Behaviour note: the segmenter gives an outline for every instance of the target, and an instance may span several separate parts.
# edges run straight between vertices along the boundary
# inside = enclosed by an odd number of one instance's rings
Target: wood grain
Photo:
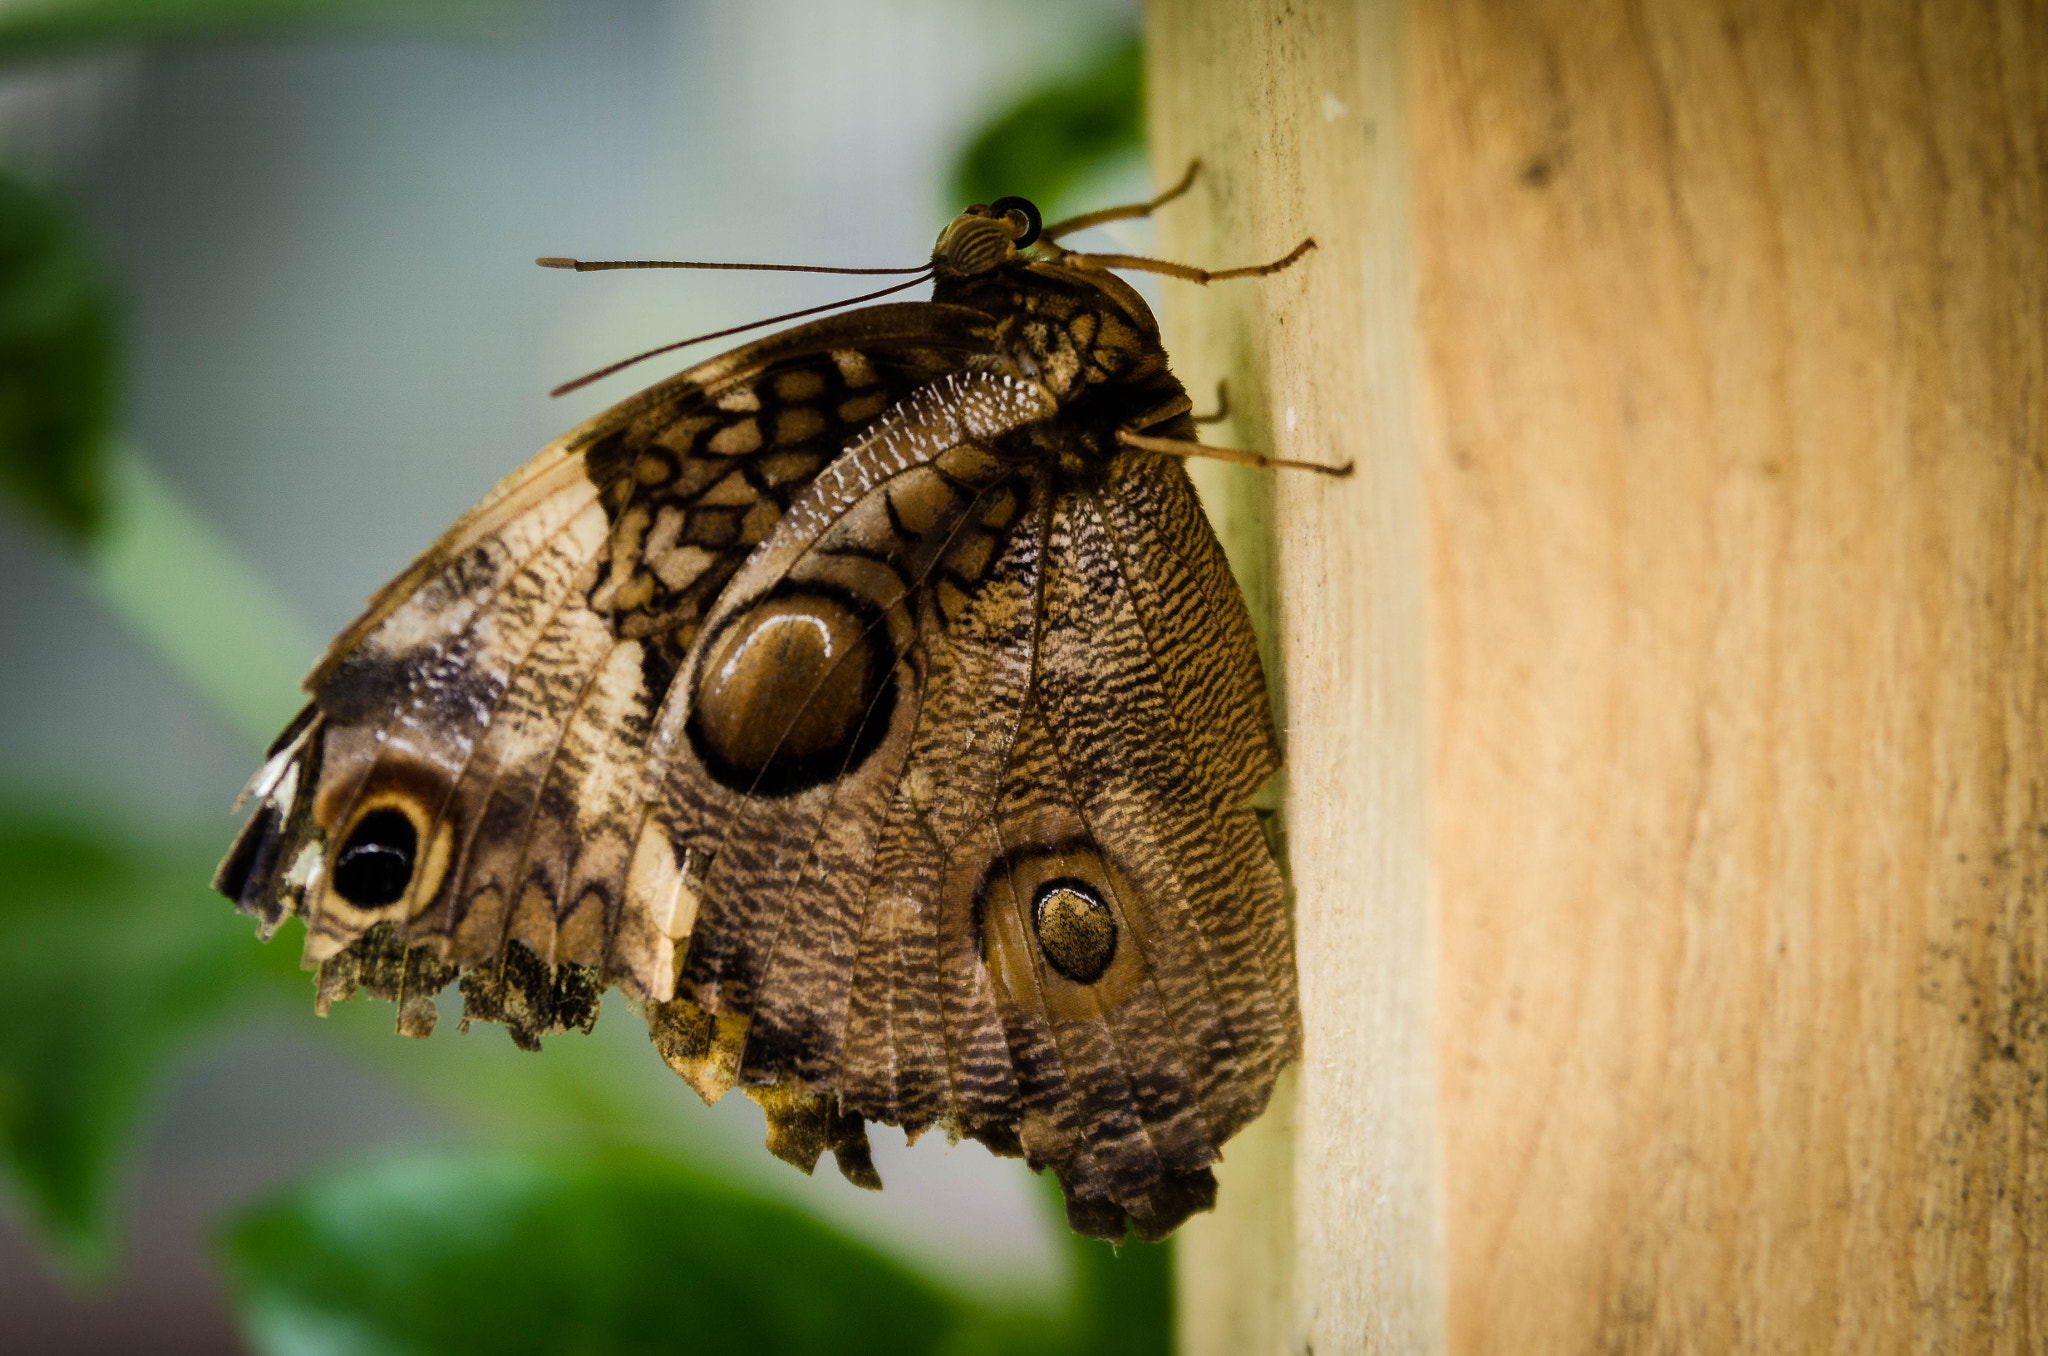
[[[1294,5],[1161,0],[1152,9],[1155,152],[1162,172],[1197,148],[1218,171],[1192,223],[1169,222],[1170,250],[1202,261],[1317,235],[1313,271],[1249,296],[1215,289],[1170,307],[1168,343],[1194,390],[1220,371],[1257,404],[1238,432],[1294,456],[1356,451],[1370,472],[1343,490],[1277,481],[1273,588],[1289,719],[1290,811],[1308,1053],[1291,1158],[1291,1255],[1231,1263],[1271,1232],[1223,1215],[1188,1253],[1189,1350],[2030,1352],[2048,1342],[2048,931],[2048,625],[2048,11],[2038,4],[1435,3]],[[1285,1302],[1245,1295],[1231,1345],[1216,1343],[1236,1277],[1287,1276]]]
[[[1190,2],[1157,4],[1150,13],[1153,161],[1163,183],[1198,155],[1210,168],[1184,210],[1161,217],[1162,248],[1170,257],[1226,266],[1279,256],[1311,233],[1319,246],[1300,266],[1261,282],[1165,286],[1166,346],[1193,392],[1227,374],[1235,417],[1214,439],[1359,468],[1348,482],[1298,473],[1268,478],[1224,505],[1225,543],[1245,543],[1246,523],[1271,504],[1273,589],[1252,584],[1251,601],[1276,598],[1269,665],[1284,695],[1287,807],[1306,1049],[1294,1100],[1224,1151],[1219,1212],[1185,1227],[1182,1338],[1188,1352],[1344,1351],[1366,1341],[1383,1350],[1431,1350],[1439,1344],[1441,1297],[1425,812],[1423,529],[1415,428],[1410,216],[1398,9]]]

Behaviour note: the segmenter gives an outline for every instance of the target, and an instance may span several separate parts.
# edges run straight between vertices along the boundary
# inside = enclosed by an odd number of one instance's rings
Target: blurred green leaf
[[[259,992],[306,989],[290,946],[266,951],[253,939],[251,923],[232,914],[209,889],[211,854],[149,844],[104,820],[13,803],[0,805],[0,1157],[31,1219],[74,1267],[101,1268],[108,1258],[111,1187],[139,1114],[168,1057],[198,1028]]]
[[[16,0],[0,9],[0,64],[39,59],[65,50],[316,25],[351,27],[400,24],[410,28],[490,28],[520,0]]]
[[[1134,32],[1107,45],[1087,67],[1033,91],[989,122],[968,144],[953,172],[951,212],[968,203],[986,202],[1008,195],[1028,196],[1048,212],[1072,184],[1113,156],[1141,149],[1144,141],[1142,86],[1143,51],[1140,36]]]
[[[77,222],[59,203],[16,179],[0,173],[0,490],[25,513],[76,543],[88,538],[103,516],[105,450],[112,417],[116,349],[113,293]]]
[[[1120,1246],[1070,1233],[1069,1242],[1073,1265],[1072,1323],[1077,1339],[1074,1349],[1078,1356],[1169,1356],[1173,1348],[1174,1296],[1171,1240],[1158,1244],[1132,1240]]]
[[[224,1242],[225,1260],[251,1347],[266,1353],[494,1353],[744,1352],[749,1353],[915,1353],[957,1349],[967,1304],[890,1260],[788,1207],[760,1200],[643,1149],[414,1154],[329,1176],[239,1216]]]
[[[1067,1326],[1072,1336],[1064,1349],[1076,1356],[1167,1356],[1173,1349],[1174,1287],[1171,1239],[1155,1244],[1130,1239],[1119,1245],[1075,1233],[1066,1224],[1064,1200],[1056,1181],[1049,1172],[1042,1177],[1042,1187],[1068,1251],[1070,1280]]]
[[[129,454],[113,458],[106,477],[109,491],[105,522],[84,562],[93,589],[138,637],[146,641],[246,740],[252,753],[263,748],[304,703],[298,678],[311,667],[319,652],[275,589],[147,463]]]

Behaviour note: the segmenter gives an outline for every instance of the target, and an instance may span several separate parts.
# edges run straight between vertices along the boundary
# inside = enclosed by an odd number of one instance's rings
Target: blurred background
[[[964,201],[1022,192],[1058,213],[1145,196],[1135,4],[1109,0],[608,0],[383,4],[314,0],[45,0],[0,8],[0,914],[0,1346],[9,1352],[581,1350],[1164,1351],[1168,1272],[1164,1249],[1084,1243],[1057,1224],[1056,1193],[1014,1162],[877,1127],[882,1195],[791,1171],[761,1149],[761,1113],[741,1096],[707,1110],[663,1066],[614,994],[597,1029],[523,1056],[497,1027],[400,1040],[390,1007],[361,999],[316,1019],[293,924],[268,949],[204,882],[236,826],[230,806],[324,639],[491,483],[572,423],[713,350],[690,351],[551,402],[550,386],[648,346],[867,290],[848,278],[541,271],[538,254],[915,266]]]

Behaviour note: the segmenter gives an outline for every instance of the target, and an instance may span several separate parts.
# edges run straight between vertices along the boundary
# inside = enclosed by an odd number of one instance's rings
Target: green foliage
[[[227,1231],[222,1252],[251,1347],[278,1356],[439,1356],[453,1354],[720,1352],[824,1354],[947,1352],[967,1356],[1149,1356],[1170,1346],[1170,1252],[1163,1246],[1076,1240],[1073,1303],[1066,1313],[994,1306],[949,1292],[798,1211],[748,1194],[643,1148],[416,1153],[330,1174],[244,1213]]]
[[[111,1185],[135,1124],[167,1060],[198,1029],[260,993],[306,989],[289,946],[265,952],[253,938],[251,924],[225,909],[208,888],[210,856],[111,837],[86,818],[15,806],[0,809],[0,1158],[30,1218],[73,1265],[90,1271],[107,1261]]]
[[[6,6],[0,17],[0,63],[33,60],[84,47],[128,44],[234,33],[239,34],[311,24],[360,27],[373,22],[383,26],[476,28],[496,21],[511,5],[505,0],[28,0]]]
[[[0,491],[24,513],[77,544],[89,537],[103,519],[105,450],[113,413],[115,320],[111,289],[77,222],[53,198],[0,173]]]
[[[110,458],[106,482],[110,493],[105,520],[86,555],[84,577],[111,612],[145,642],[242,737],[251,755],[264,747],[304,703],[298,681],[319,654],[274,588],[149,465],[133,455]]]
[[[281,1353],[515,1353],[750,1352],[918,1353],[945,1350],[966,1316],[963,1302],[890,1260],[787,1207],[754,1198],[643,1149],[411,1155],[331,1176],[244,1215],[231,1229],[224,1252],[248,1336],[258,1351]]]
[[[1173,1349],[1174,1290],[1171,1240],[1156,1244],[1130,1240],[1118,1245],[1074,1233],[1066,1227],[1062,1198],[1056,1182],[1048,1175],[1043,1181],[1056,1216],[1059,1235],[1065,1240],[1071,1274],[1066,1325],[1068,1340],[1061,1349],[1075,1356],[1168,1356]]]
[[[1141,150],[1144,142],[1142,83],[1143,51],[1139,35],[1132,33],[1106,46],[1087,67],[1033,91],[984,125],[962,153],[952,175],[950,212],[969,202],[989,202],[1006,195],[1027,196],[1049,211],[1074,183],[1112,157]]]
[[[1173,1274],[1171,1241],[1155,1244],[1129,1240],[1120,1247],[1065,1231],[1072,1268],[1070,1327],[1074,1335],[1072,1351],[1082,1356],[1169,1356],[1173,1348]]]

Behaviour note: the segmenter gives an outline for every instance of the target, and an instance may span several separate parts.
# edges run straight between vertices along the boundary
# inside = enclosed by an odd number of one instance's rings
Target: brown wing
[[[752,1021],[736,1074],[749,1085],[786,1084],[805,1093],[836,1093],[850,976],[870,882],[898,791],[919,795],[931,770],[905,777],[913,751],[985,728],[990,713],[959,708],[949,675],[979,608],[1009,590],[1031,484],[1028,476],[993,451],[1002,434],[1056,413],[1050,398],[1035,384],[995,375],[950,376],[913,394],[826,472],[737,576],[708,618],[655,729],[643,784],[660,788],[648,836],[679,851],[694,929],[676,992],[699,1011]]]
[[[1035,1126],[1028,1093],[1023,1146],[1033,1158],[1077,1163],[1063,1178],[1076,1228],[1118,1234],[1126,1210],[1146,1237],[1159,1237],[1214,1198],[1208,1169],[1219,1145],[1263,1108],[1279,1067],[1299,1053],[1292,956],[1281,883],[1245,797],[1275,769],[1264,693],[1244,612],[1234,590],[1199,607],[1173,607],[1220,567],[1220,554],[1178,465],[1131,457],[1102,497],[1077,496],[1057,518],[1049,552],[1038,691],[988,836],[992,857],[977,898],[1014,1061],[1050,1085]]]
[[[664,401],[645,397],[537,458],[385,594],[314,675],[315,704],[258,777],[262,806],[220,874],[224,889],[273,923],[287,907],[305,913],[326,1000],[362,984],[401,1001],[401,1030],[431,1026],[431,996],[462,968],[466,1013],[506,1021],[520,1039],[594,1018],[596,992],[613,978],[645,999],[661,1051],[707,1097],[741,1081],[768,1111],[771,1148],[807,1168],[825,1147],[870,1185],[862,1119],[949,1127],[1059,1172],[1077,1228],[1120,1237],[1126,1211],[1156,1237],[1211,1199],[1214,1147],[1258,1110],[1299,1041],[1280,884],[1243,799],[1275,766],[1263,686],[1241,604],[1179,466],[1132,454],[1098,491],[1055,493],[1049,469],[1023,470],[996,453],[1003,432],[1054,413],[1037,387],[987,375],[924,380],[788,500],[694,467],[764,451],[709,442],[764,410],[716,406],[713,390],[760,392],[789,370],[823,374],[816,349],[791,346]],[[703,510],[726,511],[736,541],[691,536]],[[702,418],[680,458],[661,433]],[[927,361],[908,348],[906,385]]]
[[[223,865],[216,884],[270,929],[289,911],[307,918],[309,962],[339,962],[354,947],[391,956],[423,944],[435,961],[471,967],[503,957],[507,937],[519,938],[540,962],[596,966],[634,991],[665,998],[672,982],[672,943],[662,905],[674,905],[673,881],[648,864],[633,882],[650,903],[633,912],[621,908],[633,862],[620,857],[644,818],[633,773],[676,665],[723,586],[838,449],[907,393],[989,350],[985,316],[958,307],[914,304],[870,308],[780,334],[703,363],[599,415],[513,473],[372,601],[307,680],[314,700],[257,777],[258,809]]]
[[[1292,957],[1281,883],[1244,797],[1275,768],[1265,698],[1242,605],[1233,590],[1198,607],[1175,607],[1217,576],[1221,555],[1179,466],[1132,457],[1102,496],[1077,495],[1061,504],[1048,543],[1036,690],[1015,742],[998,802],[958,864],[948,906],[975,914],[1019,1091],[1023,1152],[1058,1169],[1076,1229],[1118,1237],[1127,1211],[1143,1237],[1158,1238],[1213,1201],[1216,1148],[1263,1108],[1280,1066],[1299,1054]]]

